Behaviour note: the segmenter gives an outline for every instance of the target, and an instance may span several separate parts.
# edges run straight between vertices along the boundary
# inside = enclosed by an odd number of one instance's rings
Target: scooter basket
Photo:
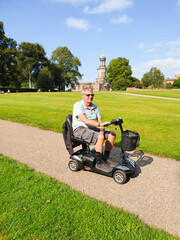
[[[139,142],[140,138],[139,133],[129,130],[125,130],[127,131],[123,131],[121,135],[121,146],[122,150],[127,151],[131,151],[137,149],[135,148],[139,146]]]

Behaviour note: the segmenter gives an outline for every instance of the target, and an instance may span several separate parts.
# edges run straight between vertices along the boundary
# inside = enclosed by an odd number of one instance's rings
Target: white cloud
[[[144,73],[149,72],[152,67],[155,67],[161,70],[166,75],[174,77],[175,73],[176,73],[180,72],[180,37],[179,39],[171,41],[164,41],[157,42],[152,45],[152,48],[147,48],[146,44],[142,42],[138,44],[137,48],[142,49],[146,52],[153,52],[158,50],[160,52],[161,56],[167,57],[168,55],[168,58],[161,58],[145,62],[144,63],[137,66],[132,66],[132,70],[134,75],[140,79],[144,74]]]
[[[175,47],[176,46],[180,46],[180,38],[174,41],[170,41],[165,44],[168,46]]]
[[[111,19],[111,22],[114,24],[119,24],[123,23],[124,24],[128,24],[132,22],[133,21],[132,18],[129,17],[125,14],[116,19]]]
[[[122,11],[129,7],[131,7],[133,5],[133,1],[131,0],[102,0],[100,4],[97,7],[90,9],[88,6],[84,8],[84,12],[87,13],[93,14],[104,13],[116,11]]]
[[[140,49],[144,49],[145,47],[145,43],[142,42],[138,44],[137,48]]]
[[[168,59],[161,59],[153,60],[149,61],[144,64],[145,67],[150,67],[150,68],[154,66],[163,70],[170,70],[178,68],[180,68],[180,59],[166,58]]]
[[[150,48],[145,51],[147,52],[155,52],[157,50],[154,48]]]
[[[164,53],[165,51],[167,56],[172,56],[172,57],[176,56],[180,56],[180,37],[179,39],[171,41],[162,41],[158,43],[155,43],[154,46],[156,49],[159,48],[164,48]]]
[[[90,2],[95,2],[98,0],[53,0],[59,3],[65,3],[78,4]]]
[[[179,39],[171,41],[164,41],[158,42],[154,44],[154,47],[160,48],[161,47],[173,47],[180,46],[180,37]]]
[[[164,46],[164,42],[158,42],[160,43],[156,43],[155,42],[154,47],[159,48],[160,48]]]
[[[167,53],[168,56],[180,56],[180,48],[171,48]]]
[[[177,6],[180,6],[180,0],[177,1]]]
[[[176,56],[180,56],[180,37],[179,39],[171,41],[163,41],[157,42],[152,45],[152,47],[147,48],[143,42],[138,44],[137,48],[140,49],[144,49],[145,52],[149,53],[154,52],[158,50],[159,52],[160,48],[163,52],[165,57],[166,56],[172,57]]]
[[[70,17],[65,20],[65,21],[68,27],[74,28],[80,30],[84,30],[84,31],[88,30],[90,26],[88,22],[89,21],[87,21],[84,19],[76,19],[72,17]]]
[[[97,30],[98,33],[102,32],[102,28],[100,26]]]
[[[132,67],[133,73],[141,73],[143,74],[148,71],[153,67],[155,67],[161,70],[162,71],[168,71],[173,70],[180,69],[180,59],[166,58],[168,59],[159,59],[148,61],[138,66]]]

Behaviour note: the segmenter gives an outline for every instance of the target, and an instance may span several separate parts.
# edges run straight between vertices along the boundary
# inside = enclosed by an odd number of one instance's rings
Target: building
[[[97,70],[97,75],[96,82],[92,82],[86,83],[88,82],[80,83],[76,84],[72,91],[77,92],[81,92],[84,88],[88,87],[92,89],[94,91],[108,91],[110,90],[110,86],[108,82],[107,84],[106,77],[107,77],[106,68],[106,58],[103,53],[99,58],[100,62],[99,67]]]
[[[164,81],[163,84],[171,83],[172,84],[175,82],[173,81],[179,78],[180,78],[180,73],[178,74],[177,75],[176,73],[175,78],[171,78],[167,77]]]

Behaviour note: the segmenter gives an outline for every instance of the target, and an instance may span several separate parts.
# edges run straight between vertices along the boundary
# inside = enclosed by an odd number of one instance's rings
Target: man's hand
[[[105,130],[104,126],[107,124],[109,124],[109,122],[103,122],[105,123],[101,123],[99,128],[100,130],[100,132],[104,132]]]
[[[109,122],[105,122],[101,124],[104,126],[109,125],[111,123]]]

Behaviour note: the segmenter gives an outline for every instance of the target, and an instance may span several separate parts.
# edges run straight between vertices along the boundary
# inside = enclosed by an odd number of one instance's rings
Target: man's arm
[[[103,126],[110,123],[108,122],[104,122],[104,124],[101,118],[98,118],[98,122],[102,123],[101,124],[101,127],[105,127]]]
[[[93,120],[91,120],[87,118],[86,117],[84,113],[80,113],[82,114],[78,114],[78,117],[84,124],[93,126],[98,127],[98,125],[99,123]],[[102,123],[102,120],[101,121]]]
[[[98,122],[101,122],[99,123],[103,124],[103,122],[101,118],[98,118]]]
[[[97,127],[101,127],[101,128],[106,124],[110,122],[105,122],[103,123],[101,118],[98,118],[98,122],[94,121],[95,120],[91,120],[87,118],[86,118],[85,114],[82,113],[78,115],[78,117],[84,124],[93,126]],[[100,122],[100,126],[99,124]]]

